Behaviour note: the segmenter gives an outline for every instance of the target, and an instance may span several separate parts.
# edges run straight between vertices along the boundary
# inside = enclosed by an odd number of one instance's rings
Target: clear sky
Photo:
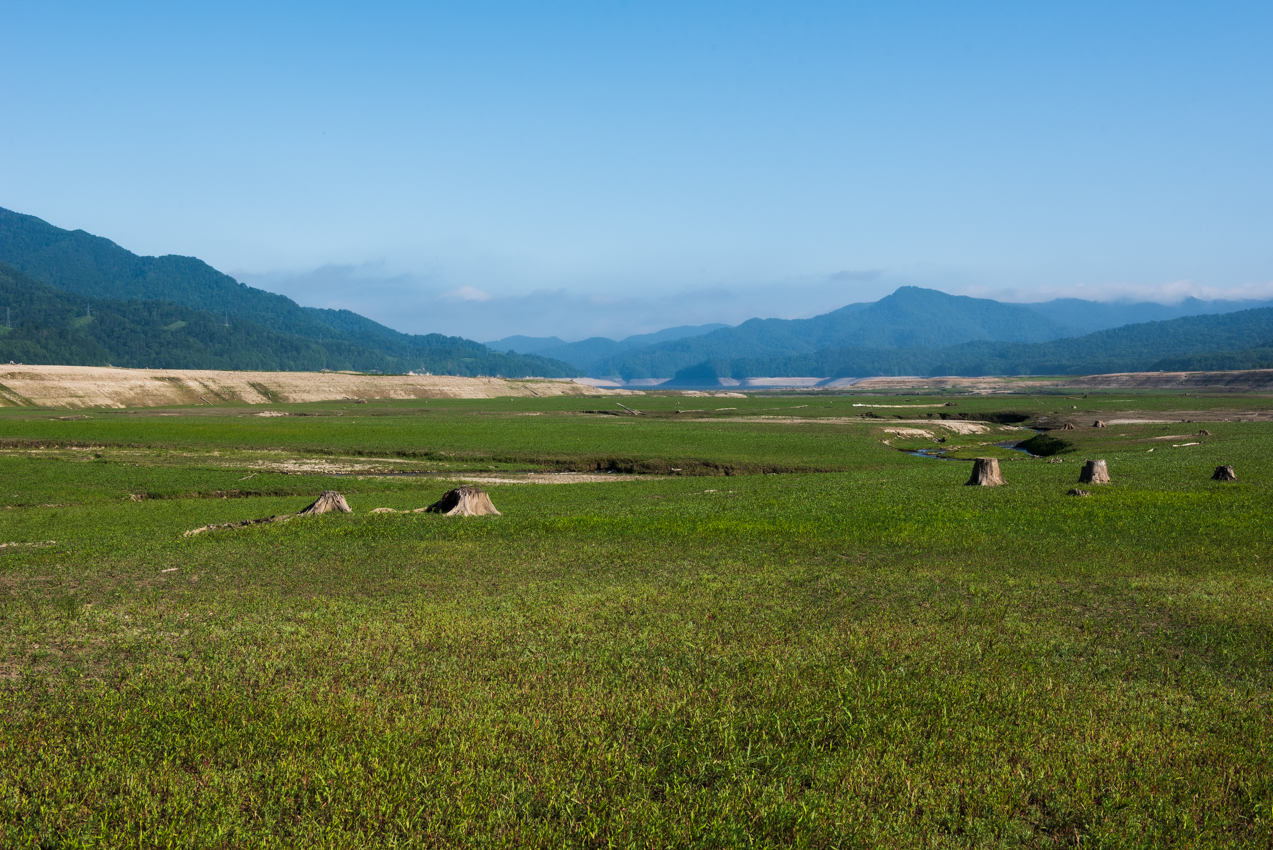
[[[854,301],[873,300],[906,283],[1010,299],[1216,296],[1273,298],[1273,3],[969,2],[542,2],[536,3],[53,3],[11,2],[0,16],[0,206],[111,238],[136,253],[194,255],[248,283],[288,294],[305,305],[349,307],[405,331],[456,333],[483,340],[509,335],[620,336],[678,324],[811,315]]]

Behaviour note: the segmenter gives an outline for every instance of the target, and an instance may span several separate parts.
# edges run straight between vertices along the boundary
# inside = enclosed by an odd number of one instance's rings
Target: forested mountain
[[[495,352],[477,342],[438,334],[414,335],[400,333],[349,311],[304,308],[285,297],[246,286],[193,257],[139,257],[108,240],[79,231],[62,230],[34,217],[0,209],[0,263],[4,263],[4,306],[14,310],[14,329],[4,337],[13,348],[6,359],[45,363],[138,365],[195,368],[348,369],[402,372],[413,370],[444,374],[567,377],[580,375],[580,369],[543,357]],[[67,326],[65,317],[91,306],[102,320]],[[164,329],[179,320],[187,324],[175,330]],[[31,287],[30,302],[24,302],[21,293]]]
[[[767,376],[867,377],[881,375],[925,375],[1085,374],[1130,371],[1263,368],[1273,359],[1273,308],[1261,308],[1233,313],[1185,317],[1168,321],[1135,324],[1076,337],[1031,344],[977,341],[949,347],[869,348],[855,347],[830,348],[804,355],[770,358],[743,358],[708,360],[679,371],[674,381],[682,385],[710,384],[722,376],[737,378]]]
[[[133,301],[95,298],[65,293],[0,263],[0,362],[12,361],[27,364],[108,365],[127,367],[309,371],[324,369],[393,372],[404,372],[402,360],[369,347],[334,339],[318,340],[279,332],[239,317],[220,315],[161,300]],[[541,375],[550,368],[534,358],[496,353],[465,339],[439,337],[451,342],[434,346],[427,351],[429,371],[446,374],[471,375],[500,374],[508,376]]]

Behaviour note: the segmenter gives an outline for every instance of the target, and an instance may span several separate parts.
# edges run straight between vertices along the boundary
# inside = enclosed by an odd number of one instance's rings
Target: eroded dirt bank
[[[470,378],[448,376],[368,375],[334,372],[268,372],[138,369],[41,365],[25,366],[11,365],[0,367],[0,406],[25,406],[79,408],[96,407],[115,408],[234,402],[238,403],[309,402],[349,399],[407,399],[582,395],[632,395],[632,390],[599,390],[567,380],[534,379]]]

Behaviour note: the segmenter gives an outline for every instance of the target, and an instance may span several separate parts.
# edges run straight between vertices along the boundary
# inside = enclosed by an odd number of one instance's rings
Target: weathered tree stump
[[[1111,479],[1109,475],[1107,465],[1105,460],[1086,460],[1083,468],[1080,473],[1079,479],[1079,483],[1087,483],[1094,484],[1109,483]]]
[[[316,516],[334,510],[345,513],[353,513],[342,494],[335,491],[323,491],[315,502],[298,512],[297,516]]]
[[[1229,465],[1224,465],[1216,468],[1211,480],[1222,481],[1236,481],[1237,479],[1233,466]]]
[[[1073,488],[1068,491],[1067,495],[1072,496],[1083,497],[1090,496],[1090,491],[1080,489],[1076,488]]]
[[[1212,436],[1211,432],[1205,429],[1202,429],[1197,432],[1197,436]]]
[[[478,487],[464,486],[447,492],[440,500],[429,506],[425,510],[432,513],[439,513],[449,516],[501,515],[499,511],[494,507],[486,493]]]
[[[1107,427],[1106,423],[1102,420],[1096,420],[1091,427],[1098,428],[1103,428]]]
[[[966,486],[1000,486],[1006,484],[1000,471],[998,459],[994,458],[976,458],[974,464],[973,472]]]
[[[1059,430],[1076,430],[1075,426],[1071,423],[1066,422]]]

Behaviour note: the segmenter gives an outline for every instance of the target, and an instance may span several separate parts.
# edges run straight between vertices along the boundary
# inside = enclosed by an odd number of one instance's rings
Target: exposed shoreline
[[[947,390],[978,394],[1021,393],[1053,389],[1144,389],[1237,392],[1273,392],[1273,369],[1224,372],[1138,372],[1080,376],[961,377],[875,377],[855,379],[769,378],[719,384],[714,387],[684,388],[642,383],[640,389],[584,379],[518,379],[421,375],[374,375],[346,372],[284,372],[154,369],[42,365],[11,365],[0,368],[0,407],[99,408],[153,407],[195,404],[258,404],[356,400],[638,395],[649,391],[704,395],[741,396],[740,391],[827,391],[882,392]]]

